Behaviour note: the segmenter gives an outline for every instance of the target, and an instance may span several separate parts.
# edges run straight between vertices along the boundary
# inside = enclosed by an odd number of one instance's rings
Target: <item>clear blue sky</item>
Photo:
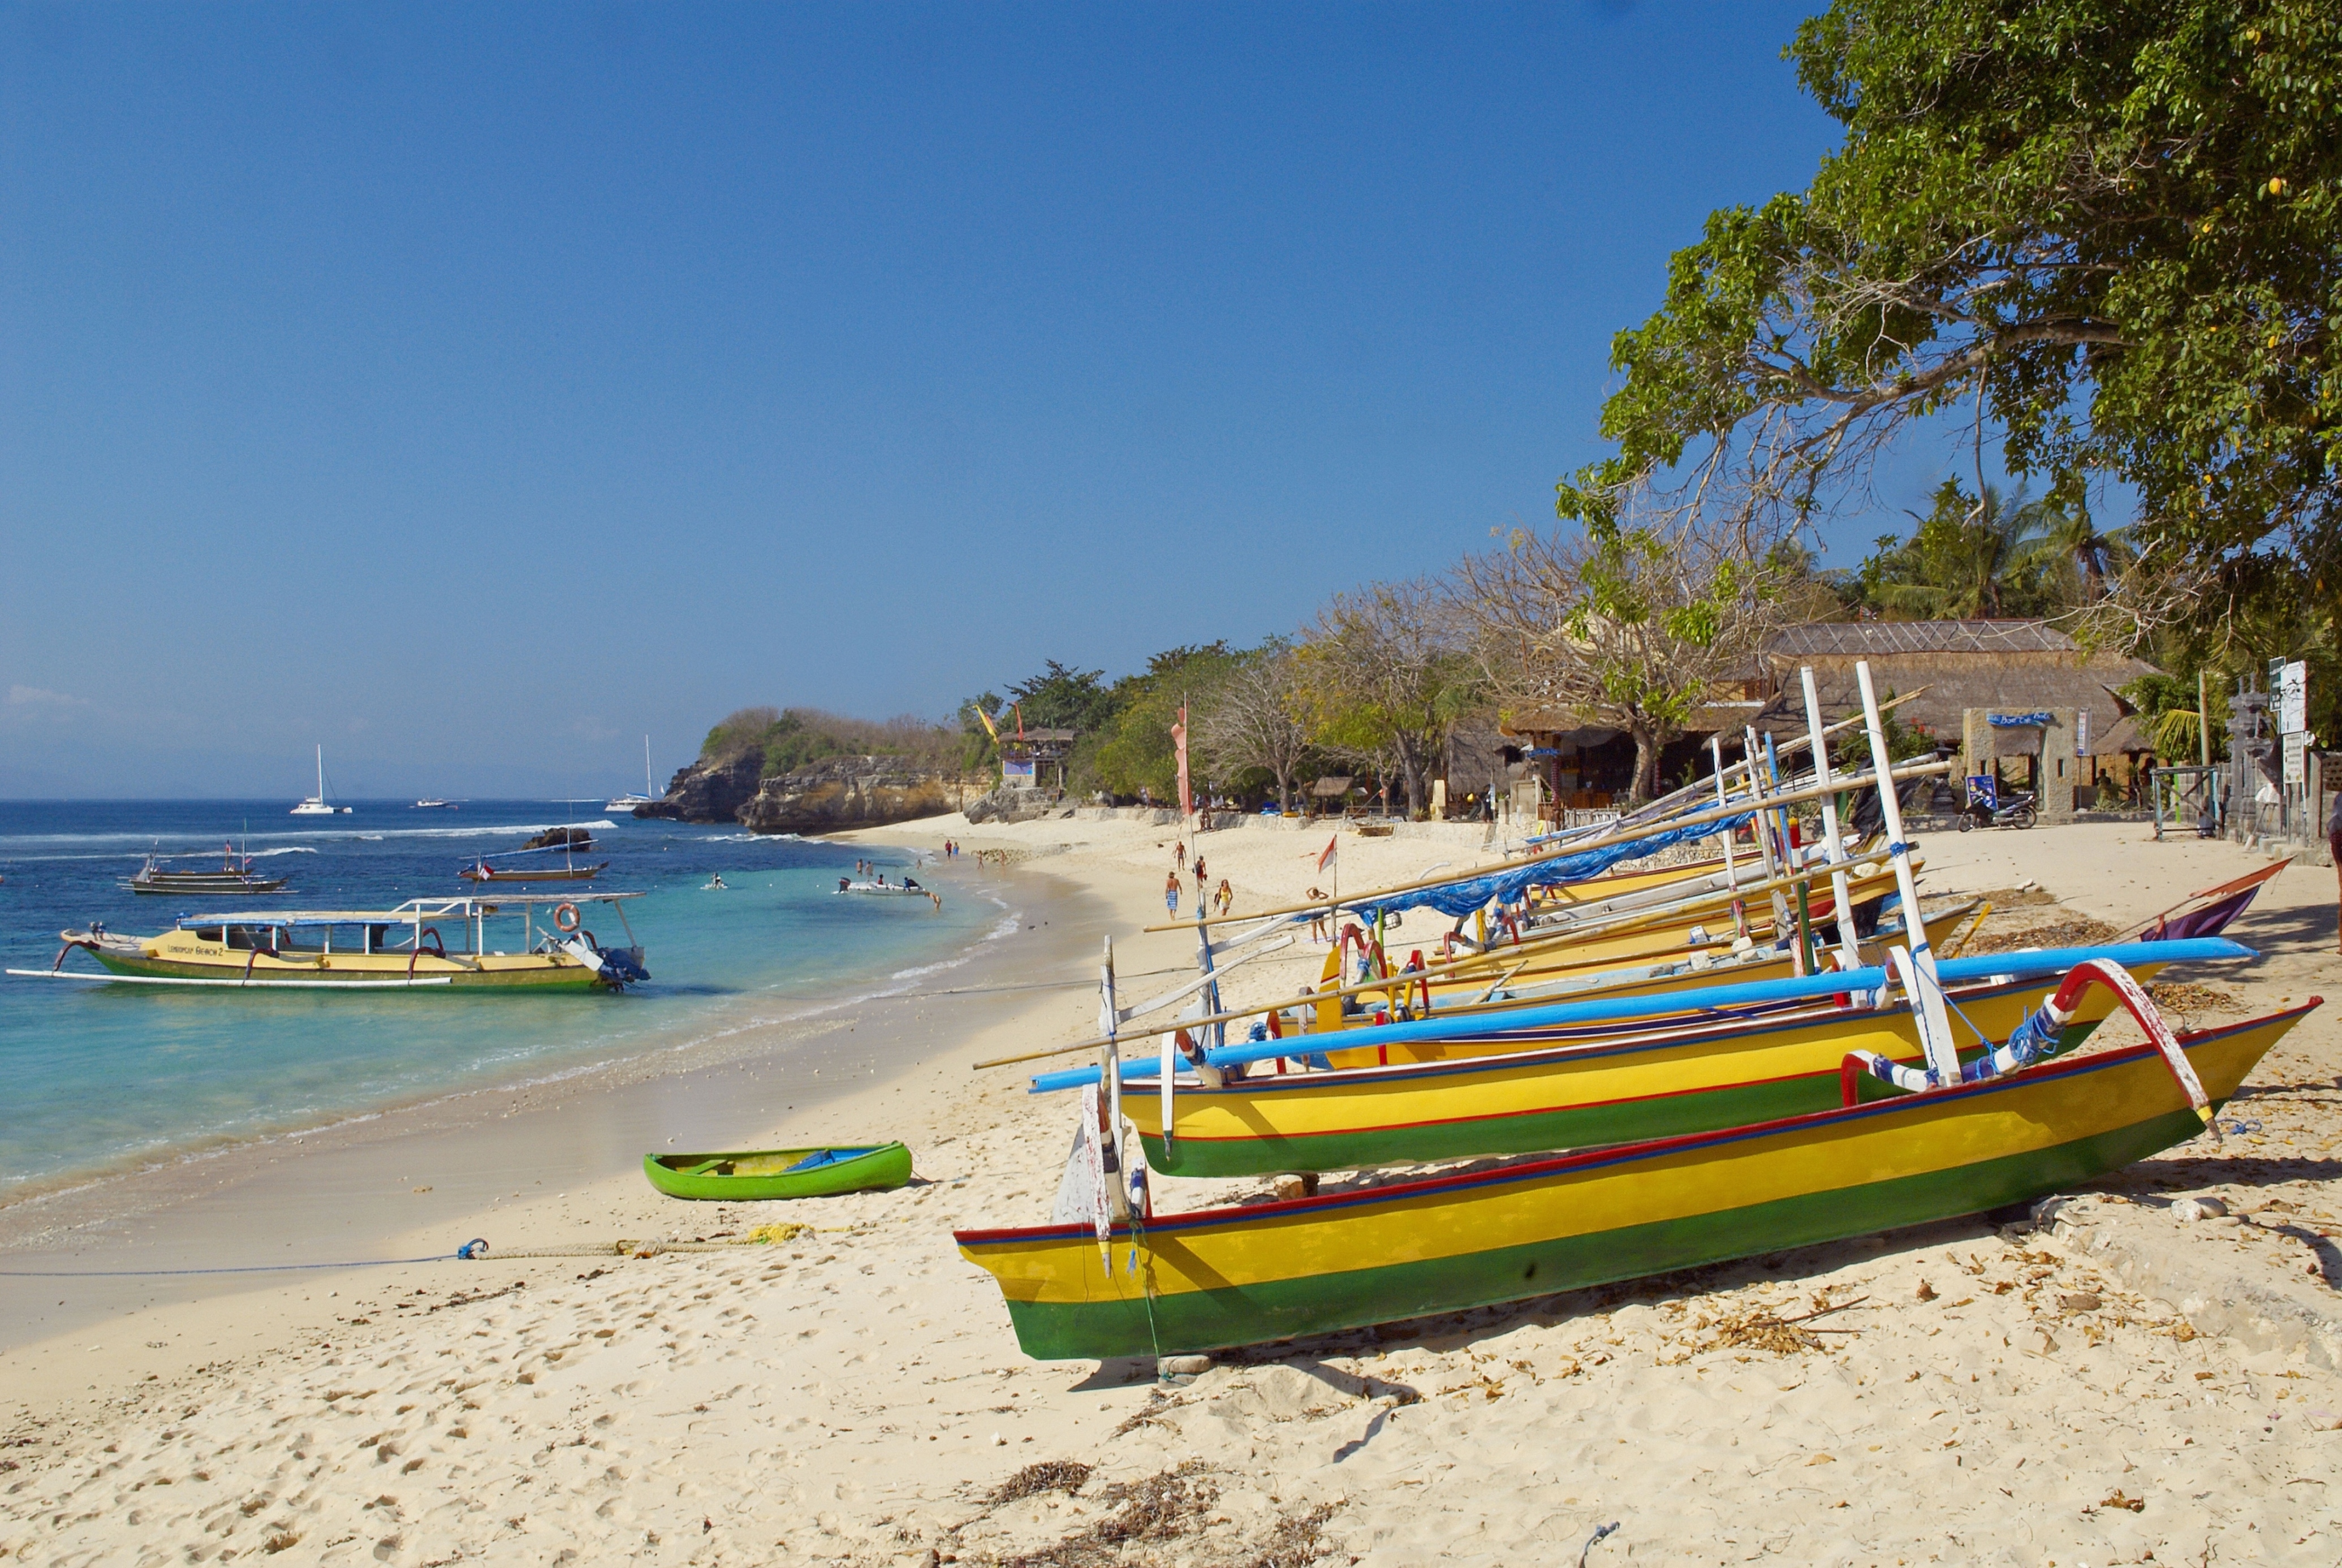
[[[342,794],[589,794],[639,782],[641,735],[653,734],[661,783],[724,712],[756,701],[936,715],[1053,657],[1121,674],[1166,644],[1291,630],[1333,589],[1438,567],[1500,526],[1549,521],[1555,478],[1592,455],[1609,336],[1655,306],[1666,257],[1715,206],[1804,185],[1833,135],[1778,56],[1804,7],[1767,5],[1335,7],[946,5],[9,6],[0,15],[0,794],[304,794],[318,740]]]

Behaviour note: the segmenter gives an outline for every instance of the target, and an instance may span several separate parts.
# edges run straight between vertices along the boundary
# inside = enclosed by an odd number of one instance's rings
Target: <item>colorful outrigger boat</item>
[[[62,933],[64,944],[49,971],[9,969],[11,976],[249,988],[367,989],[446,988],[505,990],[617,989],[650,978],[623,907],[635,892],[410,900],[391,909],[365,911],[278,910],[184,915],[172,929],[149,937],[107,932],[102,924]],[[603,945],[583,920],[605,905],[626,934],[624,945]],[[516,942],[510,949],[491,946],[491,921],[517,921]],[[87,952],[105,972],[96,975],[63,967],[75,950]]]
[[[1616,1005],[1528,1007],[1492,1019],[1509,1052],[1437,1060],[1429,1054],[1471,1024],[1454,1016],[1360,1032],[1379,1048],[1416,1057],[1376,1065],[1367,1049],[1342,1054],[1366,1062],[1345,1068],[1316,1057],[1323,1070],[1259,1072],[1271,1051],[1306,1047],[1254,1043],[1205,1053],[1204,1069],[1177,1073],[1172,1094],[1160,1094],[1159,1063],[1124,1063],[1124,1110],[1141,1137],[1151,1170],[1195,1177],[1345,1170],[1578,1148],[1704,1132],[1819,1111],[1837,1103],[1843,1058],[1859,1050],[1906,1064],[1925,1062],[1918,1019],[1907,1001],[1877,1009],[1867,1000],[1886,973],[1876,970],[1807,982],[1765,983],[1685,994],[1684,1000],[1716,999],[1704,1022],[1603,1019]],[[1970,1060],[2007,1040],[2037,1012],[2041,983],[2092,958],[2117,964],[2142,982],[2170,963],[2251,957],[2249,950],[2217,938],[1952,961],[1941,965],[1961,1060]],[[2076,1050],[2115,1007],[2112,993],[2092,987],[2060,1021],[2045,1055]],[[1845,984],[1864,999],[1815,1009],[1793,994],[1813,984]],[[1096,1078],[1095,1067],[1036,1079],[1036,1087],[1069,1088]],[[1787,1006],[1765,1006],[1766,993],[1783,994]],[[1499,1043],[1474,1035],[1470,1045],[1493,1050]]]
[[[2266,1053],[2320,1001],[2177,1040],[2206,1103],[2198,1106],[2157,1044],[2094,1053],[1986,1080],[1739,1127],[1289,1201],[1116,1223],[956,1232],[961,1253],[999,1282],[1021,1348],[1042,1361],[1188,1353],[1336,1331],[1523,1299],[1987,1211],[2065,1190],[2197,1136]]]
[[[912,1154],[901,1142],[875,1145],[724,1153],[646,1154],[644,1164],[646,1177],[659,1192],[679,1198],[718,1201],[769,1201],[900,1188],[909,1181],[913,1169]]]

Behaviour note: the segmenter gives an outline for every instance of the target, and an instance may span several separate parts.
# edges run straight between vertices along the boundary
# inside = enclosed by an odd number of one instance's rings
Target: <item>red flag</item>
[[[1187,747],[1187,707],[1183,704],[1179,710],[1179,718],[1171,730],[1176,754],[1178,798],[1182,815],[1192,814],[1193,808]]]
[[[1338,834],[1330,839],[1327,845],[1316,861],[1317,871],[1323,872],[1337,862]]]

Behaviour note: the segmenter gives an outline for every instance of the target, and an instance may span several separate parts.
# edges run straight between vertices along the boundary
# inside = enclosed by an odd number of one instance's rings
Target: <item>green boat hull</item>
[[[806,1198],[870,1190],[891,1190],[905,1185],[912,1176],[913,1158],[906,1145],[898,1142],[865,1147],[859,1153],[807,1169],[793,1168],[807,1157],[835,1151],[819,1148],[679,1154],[646,1154],[644,1172],[653,1186],[667,1195],[692,1200],[748,1202]]]

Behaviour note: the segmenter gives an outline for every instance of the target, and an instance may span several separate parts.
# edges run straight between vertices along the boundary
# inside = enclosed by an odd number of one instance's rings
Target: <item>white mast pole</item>
[[[1825,794],[1820,802],[1824,820],[1827,859],[1832,867],[1832,885],[1841,954],[1846,968],[1860,968],[1858,938],[1851,905],[1848,880],[1834,794]],[[1832,782],[1827,748],[1822,732],[1815,678],[1810,665],[1801,669],[1803,694],[1818,785],[1826,789]]]
[[[1911,960],[1911,1004],[1929,1066],[1941,1084],[1954,1087],[1960,1082],[1957,1048],[1953,1040],[1944,994],[1923,921],[1881,716],[1867,661],[1858,661],[1856,666],[1882,814],[1903,912],[1904,931]]]

